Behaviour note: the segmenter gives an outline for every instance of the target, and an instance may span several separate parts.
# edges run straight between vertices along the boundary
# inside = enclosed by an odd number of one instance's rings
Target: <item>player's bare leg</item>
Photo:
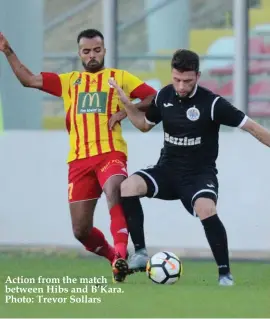
[[[147,192],[147,186],[143,178],[138,175],[134,174],[124,181],[121,185],[121,193],[122,203],[125,213],[127,221],[128,227],[135,249],[135,253],[131,257],[129,261],[129,269],[131,273],[137,271],[145,271],[147,262],[149,259],[145,245],[144,230],[144,217],[142,207],[140,201],[140,197],[144,196]]]
[[[195,201],[194,208],[195,212],[199,217],[204,227],[206,236],[215,259],[218,267],[219,273],[219,285],[224,286],[230,286],[234,284],[233,278],[230,272],[229,257],[228,249],[227,236],[226,231],[222,223],[217,215],[215,202],[211,199],[207,198],[199,198]]]
[[[115,258],[112,265],[113,269],[113,277],[116,282],[120,282],[124,281],[128,272],[128,265],[126,260],[127,252],[128,236],[128,232],[127,228],[126,221],[122,207],[120,203],[120,186],[122,182],[126,177],[121,175],[114,175],[107,180],[103,186],[103,190],[106,196],[108,207],[110,212],[111,220],[111,225],[110,229],[114,240],[114,246],[116,254]]]
[[[72,227],[75,238],[83,244],[87,250],[98,255],[107,258],[112,264],[115,254],[115,252],[112,246],[109,245],[101,231],[95,227],[93,227],[93,221],[94,211],[97,203],[97,199],[93,199],[91,200],[87,200],[75,202],[70,202],[70,210],[72,222]]]

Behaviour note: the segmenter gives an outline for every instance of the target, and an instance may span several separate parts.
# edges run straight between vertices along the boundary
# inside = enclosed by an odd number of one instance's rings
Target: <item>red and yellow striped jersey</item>
[[[138,78],[126,71],[117,69],[111,69],[107,68],[96,73],[82,72],[76,71],[64,74],[46,73],[42,73],[43,79],[43,91],[63,98],[64,105],[66,116],[67,129],[70,137],[70,149],[68,157],[68,162],[113,151],[120,151],[127,154],[127,146],[122,134],[121,126],[117,123],[113,130],[110,130],[108,123],[111,115],[122,109],[116,90],[110,87],[108,83],[109,78],[114,78],[119,85],[131,99],[144,99],[148,96],[156,93],[156,91]]]

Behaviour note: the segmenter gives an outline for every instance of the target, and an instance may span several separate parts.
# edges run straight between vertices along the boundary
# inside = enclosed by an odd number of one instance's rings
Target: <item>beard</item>
[[[194,91],[196,87],[197,83],[184,95],[181,95],[181,94],[177,92],[177,94],[180,98],[184,99],[188,99],[192,94]]]
[[[85,70],[89,72],[94,73],[99,71],[104,68],[104,57],[103,60],[101,62],[95,61],[97,60],[92,60],[87,63],[82,62],[82,64]]]

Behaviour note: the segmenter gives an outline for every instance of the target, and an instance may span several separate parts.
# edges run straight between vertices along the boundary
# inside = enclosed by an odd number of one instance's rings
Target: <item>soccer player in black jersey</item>
[[[200,76],[198,54],[188,50],[177,50],[171,60],[172,76],[172,84],[161,89],[153,100],[146,113],[140,112],[128,99],[121,88],[113,80],[109,81],[117,90],[120,98],[125,106],[128,117],[135,127],[144,132],[149,131],[156,125],[162,121],[164,133],[164,146],[157,164],[153,168],[142,169],[136,172],[122,183],[121,191],[122,201],[131,237],[135,247],[135,252],[130,261],[129,266],[131,270],[145,268],[148,257],[145,245],[143,225],[143,213],[139,198],[144,196],[166,200],[180,199],[188,212],[199,217],[204,228],[207,239],[218,267],[219,279],[219,284],[226,286],[234,284],[230,269],[227,238],[226,231],[217,214],[216,207],[218,196],[218,184],[216,164],[218,153],[218,142],[220,125],[238,127],[250,133],[265,145],[270,146],[270,133],[222,97],[197,84]]]

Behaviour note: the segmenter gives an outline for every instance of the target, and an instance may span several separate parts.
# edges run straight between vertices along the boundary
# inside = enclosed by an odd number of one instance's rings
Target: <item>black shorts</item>
[[[147,194],[144,196],[151,198],[155,198],[165,200],[180,200],[188,212],[195,216],[196,214],[193,209],[196,199],[201,198],[207,198],[212,199],[216,204],[218,197],[218,182],[216,174],[213,172],[207,171],[199,173],[187,175],[184,176],[170,168],[159,165],[138,171],[134,174],[141,176],[145,181],[147,185]]]

